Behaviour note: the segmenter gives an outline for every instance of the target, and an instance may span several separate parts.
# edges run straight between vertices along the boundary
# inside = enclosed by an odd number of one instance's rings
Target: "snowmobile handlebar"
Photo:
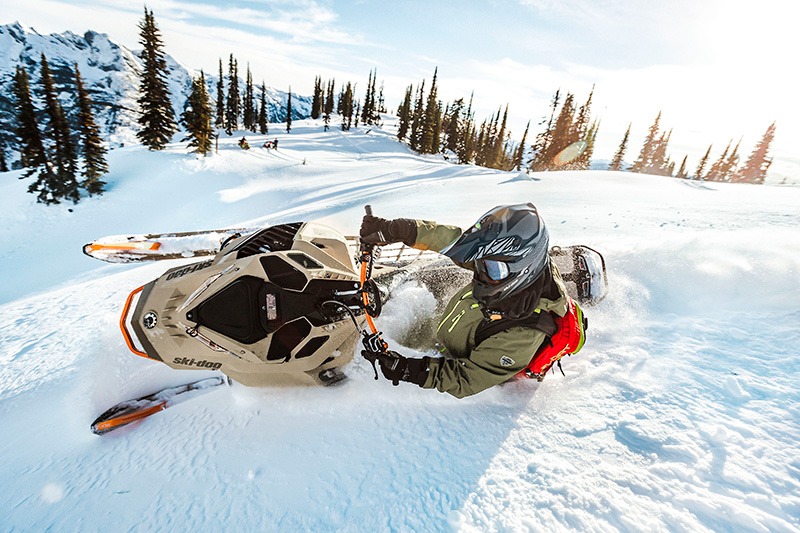
[[[370,309],[376,309],[376,302],[370,301],[370,295],[377,293],[377,288],[371,278],[374,256],[375,244],[366,243],[362,240],[360,244],[360,254],[359,261],[361,262],[360,275],[362,302],[369,331],[362,330],[362,343],[364,347],[361,355],[370,362],[375,373],[375,380],[379,379],[376,364],[379,358],[379,354],[388,354],[388,345],[383,339],[374,322],[373,317],[370,313]],[[372,216],[372,210],[371,205],[365,205],[366,214]]]

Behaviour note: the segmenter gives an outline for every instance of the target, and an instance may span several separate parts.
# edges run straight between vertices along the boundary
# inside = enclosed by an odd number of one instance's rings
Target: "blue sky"
[[[745,158],[769,125],[778,120],[774,170],[800,176],[800,164],[793,155],[800,140],[800,110],[795,101],[794,68],[798,46],[794,37],[800,8],[785,0],[670,0],[532,0],[434,1],[240,0],[225,2],[174,0],[147,1],[162,32],[167,52],[188,67],[216,72],[218,58],[233,53],[241,63],[250,63],[256,81],[310,95],[315,75],[365,85],[370,68],[377,68],[390,107],[397,107],[408,84],[417,84],[439,67],[440,97],[446,101],[474,93],[479,120],[508,103],[513,136],[520,137],[528,119],[535,125],[546,114],[549,101],[556,89],[573,92],[582,103],[595,85],[594,112],[602,121],[595,157],[610,159],[629,123],[633,126],[628,158],[633,159],[657,112],[663,111],[662,126],[673,130],[671,155],[679,161],[687,153],[693,166],[708,146],[714,144],[713,156],[740,137]],[[144,7],[122,0],[86,0],[77,4],[64,0],[0,0],[1,23],[18,21],[43,33],[94,29],[131,48],[138,48],[136,26]]]

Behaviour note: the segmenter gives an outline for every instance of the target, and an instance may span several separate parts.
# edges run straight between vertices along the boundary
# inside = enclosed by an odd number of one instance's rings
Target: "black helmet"
[[[535,206],[529,203],[496,207],[485,214],[459,238],[441,252],[455,262],[474,270],[473,296],[486,307],[492,307],[499,302],[518,293],[532,284],[545,271],[549,261],[549,233]]]

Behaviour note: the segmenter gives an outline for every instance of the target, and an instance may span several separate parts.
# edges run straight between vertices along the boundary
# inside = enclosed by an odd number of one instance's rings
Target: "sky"
[[[740,155],[746,158],[772,122],[777,121],[777,135],[772,147],[774,177],[800,182],[800,157],[793,155],[800,138],[800,108],[793,98],[796,42],[793,36],[800,6],[784,0],[674,0],[667,2],[644,0],[543,0],[423,1],[239,0],[226,2],[171,0],[150,0],[146,6],[153,11],[165,43],[165,51],[187,67],[217,73],[219,59],[233,53],[241,65],[249,62],[255,80],[285,90],[311,95],[315,77],[356,82],[363,93],[371,69],[377,69],[389,109],[397,108],[407,87],[429,80],[438,67],[439,97],[446,102],[473,94],[477,120],[481,121],[508,103],[511,135],[519,140],[529,120],[533,134],[537,133],[556,90],[574,93],[577,102],[584,102],[594,87],[592,112],[601,122],[594,159],[611,159],[630,123],[632,135],[626,159],[633,160],[658,112],[662,112],[661,129],[672,131],[669,154],[679,163],[685,154],[691,171],[711,144],[713,160],[729,142],[741,142]],[[0,0],[1,23],[18,21],[42,33],[98,31],[133,49],[139,48],[137,27],[144,6],[124,1]]]

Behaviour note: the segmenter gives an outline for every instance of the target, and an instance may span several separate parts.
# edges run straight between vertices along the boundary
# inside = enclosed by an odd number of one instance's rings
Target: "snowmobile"
[[[238,229],[106,237],[84,246],[86,255],[109,262],[130,262],[210,256],[197,262],[175,266],[156,279],[132,291],[124,304],[119,325],[128,348],[135,354],[183,370],[215,370],[246,386],[313,384],[334,385],[346,378],[341,369],[353,359],[360,336],[364,344],[384,343],[372,319],[378,316],[393,280],[409,274],[435,292],[443,286],[459,287],[468,273],[437,254],[392,244],[378,251],[317,222],[298,222],[257,229]],[[586,246],[553,247],[549,254],[563,275],[569,294],[581,303],[595,303],[604,297],[607,285],[603,256]],[[93,424],[93,432],[101,434],[140,418],[135,413],[151,414],[174,403],[177,395],[224,384],[225,380],[212,378],[119,404],[106,411]],[[423,268],[410,269],[424,257]]]

